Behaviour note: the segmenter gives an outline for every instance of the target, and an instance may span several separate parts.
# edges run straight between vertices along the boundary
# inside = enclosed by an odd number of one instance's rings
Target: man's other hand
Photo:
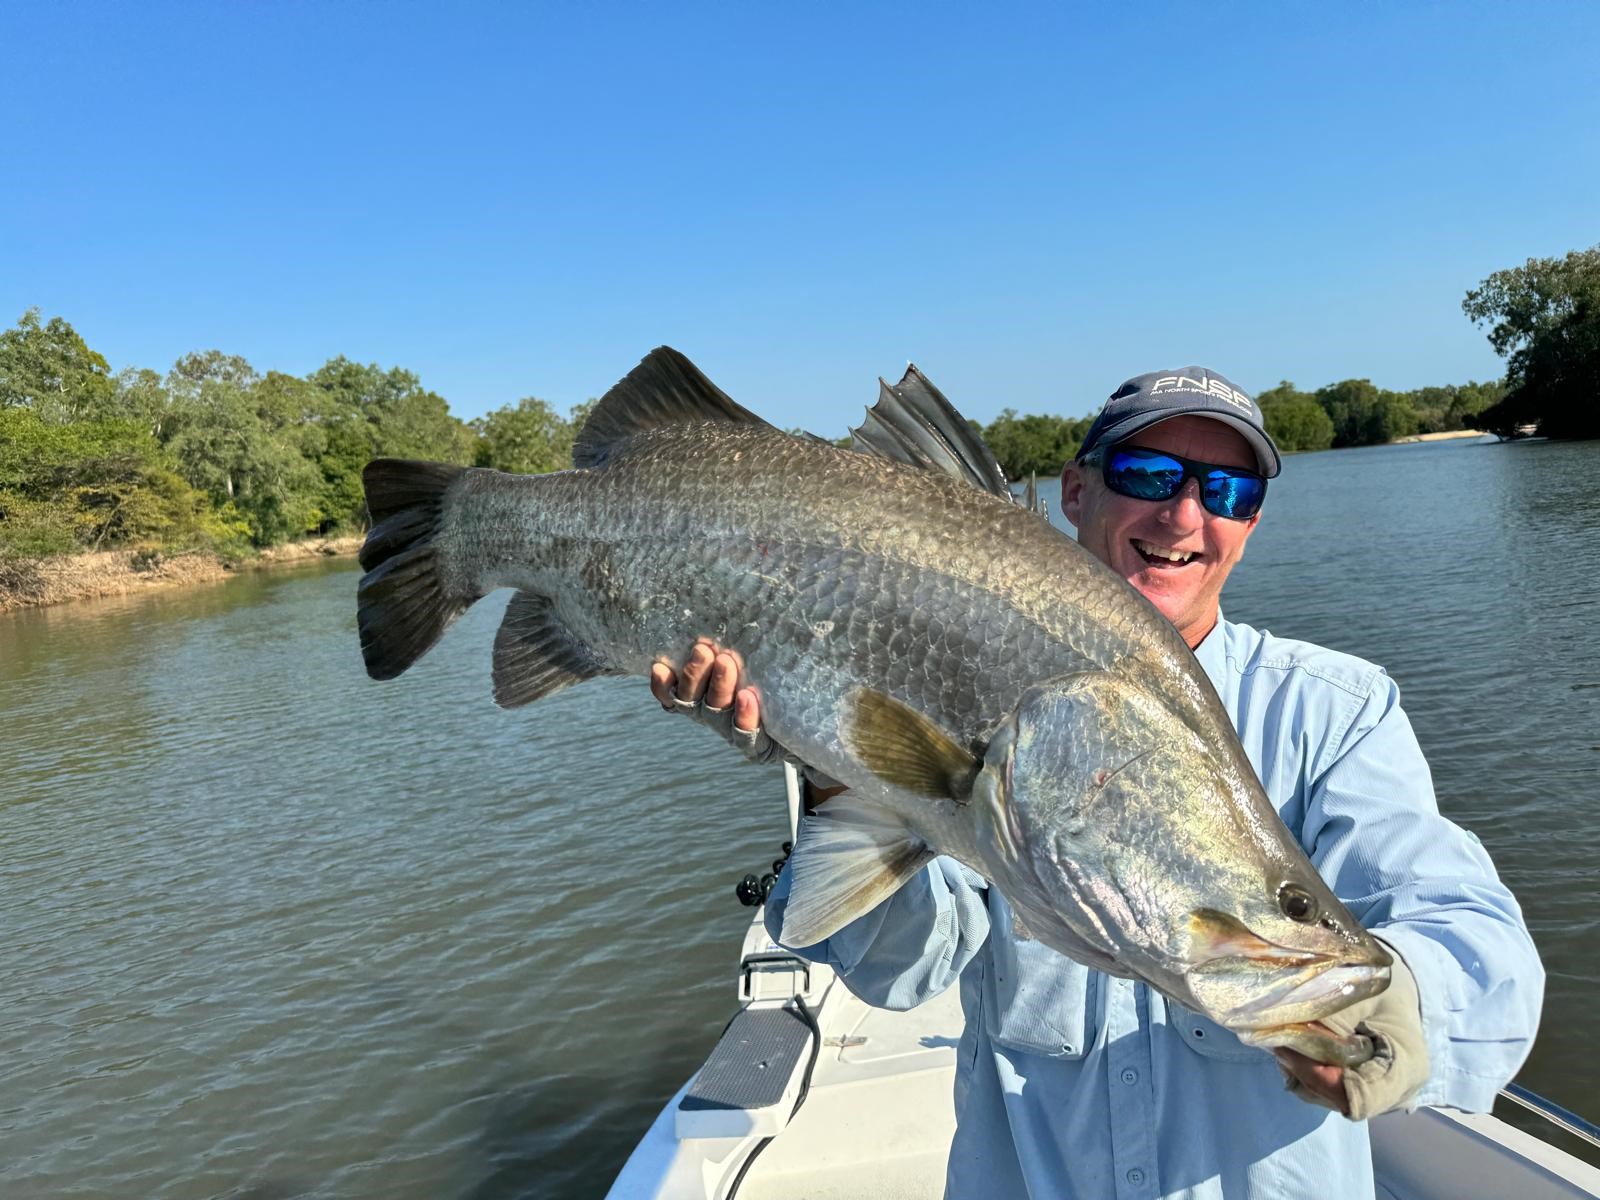
[[[1430,1064],[1421,1022],[1420,1004],[1415,978],[1394,947],[1385,944],[1393,958],[1390,985],[1380,994],[1324,1019],[1322,1023],[1339,1035],[1360,1032],[1373,1039],[1376,1052],[1371,1060],[1349,1069],[1316,1062],[1286,1047],[1273,1051],[1292,1091],[1306,1101],[1336,1110],[1353,1120],[1363,1120],[1391,1110],[1414,1107],[1414,1099],[1429,1076]]]

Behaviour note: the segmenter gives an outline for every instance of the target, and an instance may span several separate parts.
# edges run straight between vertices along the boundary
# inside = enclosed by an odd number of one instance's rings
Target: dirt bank
[[[238,571],[264,568],[325,557],[356,554],[362,541],[360,536],[314,539],[272,547],[236,564],[228,565],[216,554],[196,552],[166,556],[146,552],[106,551],[31,562],[0,562],[0,612],[64,603],[73,600],[122,595],[219,581]]]

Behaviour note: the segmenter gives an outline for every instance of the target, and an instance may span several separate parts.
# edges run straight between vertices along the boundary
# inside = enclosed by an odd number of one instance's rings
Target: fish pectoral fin
[[[785,869],[791,873],[790,894],[783,917],[781,943],[793,947],[811,946],[826,939],[888,898],[935,856],[898,818],[874,805],[859,802],[847,792],[829,799],[826,804],[802,819],[796,844]]]
[[[851,430],[852,448],[928,471],[941,471],[986,492],[1012,499],[1005,477],[993,453],[949,401],[915,365],[909,366],[898,384],[892,387],[880,379],[880,396],[859,427]]]
[[[1011,907],[1011,930],[1014,939],[1020,941],[1028,941],[1037,940],[1025,924],[1016,909]]]
[[[857,688],[848,697],[842,737],[848,750],[881,780],[906,792],[936,799],[951,799],[964,803],[971,795],[973,784],[982,765],[981,760],[955,742],[930,719],[901,702],[873,689]]]
[[[535,701],[572,684],[601,675],[619,673],[595,656],[587,646],[575,638],[555,615],[552,602],[544,596],[524,591],[516,593],[508,607],[496,636],[493,653],[493,685],[495,702],[502,707],[515,707]]]
[[[596,404],[574,442],[573,461],[576,468],[591,468],[604,465],[617,445],[631,436],[650,429],[685,423],[710,421],[767,426],[767,422],[736,403],[707,378],[685,355],[664,345],[652,351]]]

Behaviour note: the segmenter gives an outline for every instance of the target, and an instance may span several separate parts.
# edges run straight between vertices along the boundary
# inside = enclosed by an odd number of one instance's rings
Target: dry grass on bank
[[[197,552],[167,556],[149,552],[105,551],[45,560],[0,562],[0,612],[59,604],[75,600],[124,595],[220,581],[239,571],[357,553],[362,540],[360,535],[327,539],[312,539],[269,548],[231,567],[213,553]]]

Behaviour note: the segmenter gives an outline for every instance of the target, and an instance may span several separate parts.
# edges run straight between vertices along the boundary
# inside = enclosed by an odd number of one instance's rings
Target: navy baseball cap
[[[1093,423],[1075,458],[1080,461],[1096,448],[1113,445],[1158,422],[1180,415],[1195,415],[1216,419],[1234,427],[1243,435],[1257,456],[1259,473],[1268,478],[1277,476],[1282,468],[1278,450],[1265,429],[1260,408],[1250,396],[1216,372],[1195,365],[1175,370],[1151,372],[1131,378],[1112,393]]]

